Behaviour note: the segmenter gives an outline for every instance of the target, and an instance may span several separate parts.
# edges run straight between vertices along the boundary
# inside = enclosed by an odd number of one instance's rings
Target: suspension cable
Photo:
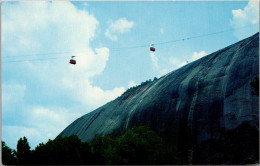
[[[178,42],[198,38],[214,35],[230,31],[237,29],[239,29],[244,28],[249,26],[244,26],[242,27],[236,28],[232,28],[216,32],[204,34],[199,35],[195,36],[192,36],[184,38],[173,40],[163,42],[153,43],[155,45],[161,45],[165,44]],[[20,57],[18,58],[27,57],[41,55],[45,55],[66,54],[71,54],[76,52],[67,51],[65,52],[59,52],[45,53],[31,54],[10,56],[2,56],[2,58],[13,58]],[[34,59],[20,60],[6,61],[1,62],[3,63],[22,62],[27,61],[39,61],[52,59],[65,58],[65,56],[59,56],[61,57],[50,58]],[[149,47],[150,45],[151,44],[147,44],[145,45],[141,45],[126,47],[110,48],[111,51],[117,51],[127,49],[132,49],[136,48]],[[66,58],[68,58],[67,55]],[[83,50],[82,51],[83,53]]]

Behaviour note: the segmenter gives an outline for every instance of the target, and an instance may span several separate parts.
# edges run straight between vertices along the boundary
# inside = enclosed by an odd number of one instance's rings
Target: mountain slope
[[[61,136],[67,136],[73,134],[78,135],[81,140],[89,142],[101,135],[115,134],[136,125],[149,125],[161,136],[169,143],[176,145],[180,149],[192,149],[197,145],[201,144],[210,140],[222,140],[226,132],[234,130],[238,127],[246,123],[253,127],[258,126],[259,112],[258,96],[252,94],[253,89],[250,84],[254,77],[259,75],[259,32],[253,36],[206,56],[164,76],[159,79],[147,83],[127,91],[123,95],[99,108],[83,116],[76,120],[60,133]],[[191,162],[196,160],[189,154]],[[201,163],[199,159],[196,162]]]

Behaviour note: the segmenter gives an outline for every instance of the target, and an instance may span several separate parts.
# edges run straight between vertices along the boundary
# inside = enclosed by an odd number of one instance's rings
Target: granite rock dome
[[[89,142],[101,135],[116,134],[124,130],[140,125],[148,125],[158,133],[167,142],[175,145],[180,149],[184,149],[190,153],[188,154],[191,163],[199,163],[201,164],[214,163],[214,157],[208,161],[202,160],[203,157],[210,158],[218,153],[210,155],[215,149],[210,150],[212,146],[212,140],[217,141],[223,141],[227,133],[238,130],[245,124],[250,128],[258,128],[259,118],[259,96],[252,93],[254,89],[250,84],[254,78],[259,76],[259,32],[251,37],[238,42],[186,65],[178,70],[173,71],[162,77],[153,81],[145,83],[135,88],[132,88],[116,99],[93,111],[81,117],[76,120],[61,132],[60,136],[68,136],[74,134],[78,135],[81,140]]]

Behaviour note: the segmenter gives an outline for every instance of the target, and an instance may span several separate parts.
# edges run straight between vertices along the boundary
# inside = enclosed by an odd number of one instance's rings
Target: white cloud
[[[128,87],[129,88],[133,87],[137,85],[132,79],[130,82],[129,80]]]
[[[67,51],[73,51],[84,48],[88,47],[89,41],[94,37],[96,26],[98,25],[98,21],[92,16],[85,12],[78,10],[69,2],[21,2],[14,4],[4,4],[6,5],[3,9],[2,13],[3,13],[2,25],[3,25],[2,31],[4,40],[3,39],[3,44],[12,42],[14,45],[5,45],[5,50],[10,47],[16,47],[16,53],[23,54],[31,54],[37,52],[41,49],[48,47],[47,50],[52,52],[63,51],[62,48],[63,48]]]
[[[125,88],[123,86],[119,87],[116,87],[110,90],[104,90],[98,86],[92,85],[87,76],[86,78],[82,78],[79,80],[75,80],[64,78],[62,82],[62,85],[66,91],[70,94],[73,94],[72,98],[88,106],[91,106],[91,108],[96,108],[101,106],[121,95],[121,94],[125,92]]]
[[[197,60],[207,55],[209,55],[204,51],[200,51],[202,52],[194,52],[191,59],[188,61],[191,62]]]
[[[169,60],[170,64],[171,64],[175,66],[179,66],[181,62],[181,60],[179,59],[174,57],[170,57]]]
[[[122,88],[115,88],[109,91],[104,91],[99,87],[93,85],[88,81],[92,77],[101,74],[104,70],[109,57],[109,49],[105,47],[92,49],[89,44],[94,37],[98,22],[94,16],[89,14],[85,11],[79,10],[69,2],[42,2],[19,2],[12,4],[6,3],[2,12],[3,13],[2,24],[2,31],[5,39],[3,42],[4,47],[3,48],[4,56],[9,55],[14,55],[38,53],[65,52],[71,52],[71,54],[60,54],[63,55],[68,55],[68,59],[59,59],[64,63],[55,63],[58,61],[46,61],[40,65],[33,62],[29,62],[23,67],[24,71],[20,74],[26,74],[27,71],[31,78],[29,83],[37,82],[56,87],[57,90],[64,91],[67,87],[71,88],[72,95],[76,97],[78,93],[83,93],[84,87],[94,87],[86,89],[100,89],[100,100],[98,94],[95,98],[103,104],[108,100],[109,96],[111,100],[118,94],[122,91]],[[133,26],[133,22],[130,22],[123,18],[111,24],[111,30],[121,33],[127,32]],[[68,61],[71,55],[76,56],[77,66],[69,65]],[[84,91],[85,95],[88,96],[94,95],[89,91]],[[54,55],[46,55],[45,56],[51,57]],[[82,89],[78,88],[79,84]],[[32,45],[27,43],[35,43]],[[104,98],[104,102],[100,101]],[[39,55],[41,59],[43,56]],[[38,54],[34,57],[37,58]],[[115,94],[110,93],[115,92]]]
[[[79,87],[82,92],[76,97],[83,102],[85,101],[88,105],[98,107],[105,104],[106,103],[119,96],[126,91],[124,87],[117,87],[111,90],[104,90],[97,86],[95,86],[91,85],[89,81],[86,80],[86,81],[79,83]],[[84,83],[84,86],[80,86],[83,85]]]
[[[2,136],[2,140],[6,142],[7,146],[8,146],[12,149],[16,149],[17,141],[21,138],[25,136],[28,140],[29,144],[31,148],[32,149],[41,142],[45,141],[46,140],[42,140],[42,136],[41,132],[34,128],[28,127],[19,126],[15,125],[3,125],[2,127],[2,131],[3,135]]]
[[[41,107],[43,106],[40,106],[36,107],[32,107],[31,110],[32,110],[30,113],[32,117],[28,119],[29,122],[34,125],[39,126],[45,125],[44,122],[47,121],[48,121],[49,125],[52,126],[57,125],[57,124],[62,126],[67,125],[68,120],[69,121],[80,115],[77,113],[70,113],[67,109],[63,108],[55,107],[50,110],[49,108]],[[75,116],[74,117],[74,118],[71,117]]]
[[[234,35],[239,39],[242,39],[249,36],[250,35],[252,35],[252,30],[255,31],[254,33],[258,31],[259,25],[259,1],[257,0],[249,0],[248,5],[243,9],[232,10],[233,19],[231,21],[231,27],[232,25],[235,29]],[[248,30],[248,28],[249,26],[254,29]]]
[[[175,70],[177,68],[179,68],[187,64],[187,62],[185,61],[181,61],[180,59],[171,57],[169,59],[170,64],[174,66]]]
[[[81,115],[80,114],[76,112],[71,112],[68,109],[60,107],[50,107],[50,108],[39,106],[33,107],[31,107],[30,116],[27,120],[28,124],[29,125],[34,126],[37,130],[41,132],[42,136],[45,135],[49,138],[54,138],[62,131],[60,130],[66,127],[77,118]],[[48,124],[45,123],[48,122]]]
[[[150,57],[152,61],[153,66],[156,70],[157,69],[159,68],[158,63],[158,59],[154,52],[150,52]]]
[[[71,123],[77,118],[81,115],[78,113],[71,112],[68,110],[64,108],[56,107],[50,108],[39,106],[33,106],[28,109],[28,110],[24,112],[26,118],[25,120],[26,124],[25,126],[11,125],[7,126],[3,126],[3,140],[9,145],[13,147],[11,148],[17,148],[13,146],[17,143],[18,139],[25,136],[28,140],[32,148],[35,148],[39,143],[48,141],[48,139],[54,139],[57,135],[61,133],[61,131]]]
[[[189,63],[190,62],[192,62],[201,58],[207,55],[208,54],[204,51],[200,51],[202,52],[193,52],[193,54],[190,59],[186,60],[188,61],[183,61],[177,58],[171,57],[169,59],[170,64],[178,68],[183,66]]]
[[[108,90],[104,90],[100,87],[94,85],[89,81],[91,77],[101,74],[104,70],[109,57],[109,49],[105,47],[99,48],[91,48],[90,44],[95,36],[96,30],[99,23],[97,19],[86,11],[77,9],[73,4],[67,1],[54,2],[41,1],[37,2],[24,2],[4,3],[2,7],[2,56],[20,56],[24,59],[29,57],[23,55],[28,55],[36,54],[28,58],[50,58],[60,56],[69,56],[55,60],[49,60],[37,62],[33,61],[21,63],[12,63],[2,66],[3,78],[3,104],[12,101],[13,105],[21,106],[19,109],[14,109],[19,115],[14,123],[14,119],[7,123],[16,125],[10,125],[3,130],[3,135],[6,140],[13,135],[15,141],[27,131],[32,134],[36,134],[35,139],[40,140],[56,136],[71,122],[89,110],[77,109],[73,109],[76,105],[80,105],[85,108],[95,108],[100,106],[122,94],[126,89],[123,87],[115,87]],[[129,31],[133,23],[127,21],[124,19],[114,25],[112,29],[116,29],[120,34]],[[71,55],[76,56],[77,63],[75,66],[68,63]],[[20,100],[24,98],[25,90],[27,95],[27,101],[21,101],[24,105],[17,105],[14,100]],[[71,102],[72,107],[65,109],[60,101],[64,99],[63,104]],[[56,53],[59,52],[66,52],[59,54],[51,54],[39,55],[39,53]],[[10,85],[4,82],[8,79],[14,82]],[[28,118],[18,118],[20,115]],[[117,30],[116,25],[121,25]],[[6,113],[2,118],[7,118]],[[20,129],[22,133],[16,132]],[[22,83],[17,83],[22,80]],[[34,136],[27,136],[32,138]]]
[[[162,28],[160,28],[160,33],[163,34],[164,34],[164,29]]]
[[[187,64],[189,63],[187,61],[183,61],[178,65],[178,69],[179,68],[186,65]]]
[[[122,34],[130,31],[130,29],[134,26],[134,22],[130,21],[129,21],[125,18],[121,18],[114,22],[112,21],[110,21],[110,26],[106,29],[105,36],[114,41],[118,39],[117,35]]]
[[[23,101],[26,89],[26,87],[25,85],[17,84],[2,84],[2,109],[3,113],[9,111],[15,111],[10,107],[14,106],[19,103],[20,105]]]
[[[83,4],[84,7],[87,7],[88,5],[87,1],[86,3],[85,1]]]
[[[171,57],[168,59],[169,65],[168,67],[162,68],[158,68],[159,72],[159,76],[165,75],[166,74],[174,70],[184,66],[189,63],[199,59],[207,55],[209,55],[204,51],[200,51],[202,52],[193,52],[193,54],[190,59],[188,59],[185,61],[184,61],[180,59],[175,57]]]
[[[176,69],[176,67],[166,67],[161,69],[157,72],[159,72],[158,77],[159,78],[164,75],[169,74],[167,73],[174,71],[172,70]]]
[[[209,55],[204,51],[200,51],[202,52],[193,52],[193,54],[191,58],[186,61],[180,61],[179,59],[178,64],[176,62],[177,68],[181,68],[180,67],[184,66],[189,63],[197,60],[207,55]]]
[[[106,29],[105,36],[114,41],[118,40],[118,39],[117,35],[113,35],[108,29],[107,31]]]

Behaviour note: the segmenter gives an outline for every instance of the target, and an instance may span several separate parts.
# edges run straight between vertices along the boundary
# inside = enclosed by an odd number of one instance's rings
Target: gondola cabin
[[[76,65],[74,64],[76,64],[76,60],[72,59],[76,56],[72,56],[72,58],[71,58],[69,63],[72,64]]]
[[[70,62],[70,64],[74,64],[75,65],[76,64],[76,60],[71,59]]]
[[[151,44],[150,48],[151,49],[149,50],[154,52],[155,50],[155,48],[153,44]]]

